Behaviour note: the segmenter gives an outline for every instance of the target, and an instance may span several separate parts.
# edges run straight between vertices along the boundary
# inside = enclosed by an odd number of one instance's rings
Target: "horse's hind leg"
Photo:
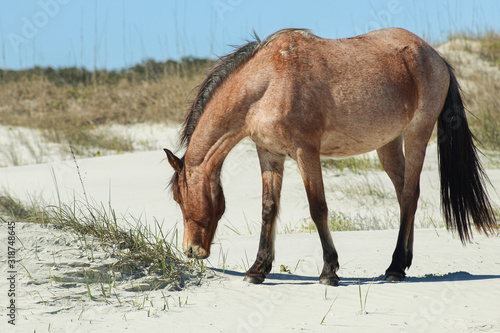
[[[400,228],[395,251],[394,251],[391,264],[386,272],[386,279],[390,281],[401,281],[405,276],[405,270],[411,266],[413,253],[414,218],[420,193],[419,182],[425,156],[426,147],[432,132],[433,124],[430,120],[427,124],[422,123],[411,124],[405,133],[404,146],[405,150],[404,165],[404,179],[401,193],[398,193],[398,197],[400,204]],[[398,192],[398,185],[401,180],[397,180],[401,175],[399,170],[395,183],[396,191]],[[387,171],[394,183],[394,180],[391,171]]]
[[[402,204],[402,199],[405,177],[405,158],[403,152],[403,135],[401,135],[387,144],[377,149],[377,151],[381,164],[391,180],[395,188],[400,208],[400,214],[405,209]],[[395,280],[401,280],[404,276],[404,270],[407,264],[407,259],[401,259],[410,256],[410,263],[412,254],[407,252],[408,247],[405,240],[407,238],[406,231],[408,229],[411,222],[406,219],[401,218],[401,229],[398,241],[399,248],[395,251],[393,258],[393,263],[386,273],[388,279]],[[406,263],[401,264],[402,260]],[[414,230],[412,226],[410,230]]]
[[[262,227],[258,251],[256,260],[249,270],[246,272],[244,280],[251,283],[258,284],[263,282],[271,270],[274,257],[274,246],[275,224],[276,218],[278,214],[281,189],[285,156],[272,153],[261,148],[257,147],[261,167],[262,179]]]
[[[299,148],[297,151],[297,160],[305,187],[309,203],[311,217],[317,227],[323,250],[323,258],[324,264],[322,272],[319,278],[320,283],[324,284],[337,286],[340,281],[336,273],[339,267],[338,259],[338,255],[334,246],[330,231],[328,227],[328,210],[325,198],[319,152],[312,149],[307,149]]]
[[[397,136],[397,138],[378,149],[377,150],[378,155],[382,166],[390,178],[395,188],[399,204],[401,205],[401,197],[403,189],[404,184],[405,164],[405,160],[402,148],[403,146],[403,135]]]

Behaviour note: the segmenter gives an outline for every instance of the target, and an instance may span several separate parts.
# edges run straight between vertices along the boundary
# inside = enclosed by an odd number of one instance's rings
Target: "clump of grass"
[[[328,226],[331,231],[357,231],[361,230],[356,224],[353,220],[346,216],[341,212],[331,211],[328,217]],[[313,231],[317,231],[316,225],[310,220],[303,226],[303,230],[309,232]]]
[[[43,132],[45,137],[50,141],[60,143],[66,143],[74,148],[76,155],[87,155],[86,152],[93,148],[110,150],[118,152],[129,152],[134,150],[132,140],[129,138],[125,138],[107,135],[106,133],[96,131],[90,127],[82,127],[76,130],[71,128],[58,130],[58,129],[47,130]],[[98,151],[96,154],[101,155]]]
[[[347,217],[342,213],[333,211],[334,212],[330,212],[330,214],[328,218],[328,224],[330,228],[330,230],[335,231],[354,231],[361,230],[356,226],[354,221]]]
[[[24,220],[28,218],[31,214],[27,208],[18,200],[6,195],[2,195],[0,198],[0,211],[8,215]]]
[[[322,167],[326,169],[337,169],[341,172],[343,172],[347,169],[354,173],[364,173],[369,170],[383,170],[383,169],[379,161],[368,157],[363,155],[364,156],[337,160],[335,159],[327,159],[321,161]]]
[[[167,240],[169,234],[164,232],[157,221],[155,231],[142,224],[139,220],[135,220],[131,223],[127,221],[119,221],[123,223],[128,223],[131,228],[125,229],[119,225],[115,211],[110,207],[106,208],[102,205],[92,205],[85,201],[75,200],[72,204],[44,205],[33,202],[26,204],[8,195],[2,195],[0,199],[0,210],[10,215],[20,222],[39,223],[74,232],[83,238],[92,237],[99,241],[103,248],[111,250],[118,260],[112,265],[113,270],[136,276],[153,276],[161,281],[157,285],[169,286],[175,289],[181,288],[191,279],[201,280],[204,272],[203,266],[197,261],[185,261],[173,240]]]

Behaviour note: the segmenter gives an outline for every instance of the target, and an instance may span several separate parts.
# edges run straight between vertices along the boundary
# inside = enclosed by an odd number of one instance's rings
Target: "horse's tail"
[[[485,185],[489,180],[482,167],[478,157],[478,151],[474,143],[475,138],[468,126],[465,109],[460,93],[460,88],[451,65],[445,61],[450,74],[450,84],[445,103],[438,120],[438,154],[441,184],[441,201],[442,209],[446,223],[448,229],[457,230],[461,240],[464,244],[472,238],[472,223],[479,232],[483,232],[488,235],[498,228],[492,208],[487,196]]]

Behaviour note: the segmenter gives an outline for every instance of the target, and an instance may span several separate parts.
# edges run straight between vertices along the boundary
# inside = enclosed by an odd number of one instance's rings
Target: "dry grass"
[[[25,80],[21,82],[10,83],[1,87],[0,96],[2,122],[11,125],[27,126],[39,128],[55,128],[91,126],[105,124],[112,122],[124,124],[148,121],[158,122],[168,120],[179,121],[185,111],[186,99],[190,92],[199,80],[195,78],[185,78],[168,76],[158,80],[131,82],[125,79],[115,84],[98,83],[94,86],[80,86],[75,88],[70,85],[58,86],[54,83],[39,77],[34,80]]]
[[[470,110],[475,117],[469,117],[471,129],[485,148],[493,150],[500,150],[500,102],[499,98],[500,94],[500,82],[481,77],[481,73],[479,73],[476,83],[479,89],[470,91],[469,92],[465,99]]]
[[[480,34],[464,33],[455,34],[450,36],[449,40],[456,39],[462,39],[475,41],[479,42],[480,47],[469,51],[475,52],[479,55],[484,59],[493,63],[500,67],[500,33],[490,30],[489,30]]]
[[[192,66],[189,71],[173,69],[152,75],[146,72],[131,76],[129,72],[114,75],[112,81],[101,74],[101,78],[76,83],[68,80],[56,80],[48,77],[45,70],[18,76],[14,79],[0,81],[0,124],[27,127],[44,129],[48,140],[56,142],[68,142],[75,146],[96,146],[116,150],[132,150],[131,144],[112,137],[97,135],[92,131],[96,126],[113,123],[126,124],[146,122],[159,123],[171,122],[176,123],[183,119],[191,91],[201,81],[210,62]]]
[[[492,31],[488,31],[478,35],[463,33],[450,36],[450,40],[457,42],[444,50],[444,55],[450,59],[456,70],[458,78],[464,90],[464,100],[469,110],[473,116],[469,116],[470,127],[481,143],[481,147],[491,150],[500,150],[500,54],[500,34]]]

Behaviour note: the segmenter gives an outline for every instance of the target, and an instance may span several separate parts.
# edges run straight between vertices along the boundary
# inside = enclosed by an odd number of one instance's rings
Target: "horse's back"
[[[261,62],[269,80],[262,102],[256,106],[264,121],[257,126],[263,129],[267,123],[269,127],[265,136],[286,135],[285,131],[276,131],[277,128],[287,128],[289,137],[279,143],[284,146],[291,146],[295,137],[307,138],[310,144],[321,141],[321,152],[325,155],[344,157],[361,153],[375,149],[399,136],[411,122],[419,104],[421,92],[426,89],[422,86],[434,78],[433,70],[437,68],[440,76],[446,66],[435,50],[419,37],[404,29],[391,28],[374,31],[360,36],[342,39],[324,39],[302,31],[289,30],[278,34],[256,56],[256,62]],[[268,142],[275,141],[275,138],[261,139]]]

